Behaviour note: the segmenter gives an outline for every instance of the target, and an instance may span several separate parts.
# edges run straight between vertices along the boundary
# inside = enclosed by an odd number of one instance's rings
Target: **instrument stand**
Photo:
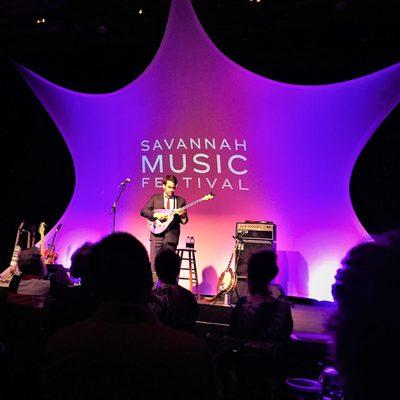
[[[111,208],[112,218],[112,230],[113,234],[115,232],[116,218],[117,204],[120,198],[122,193],[125,189],[125,183],[121,183],[116,197],[113,203]]]
[[[234,267],[233,271],[236,275],[237,268],[237,265],[240,257],[239,256],[242,249],[240,244],[244,243],[243,242],[242,238],[238,235],[232,237],[235,239],[235,246],[236,250]],[[230,292],[229,292],[225,294],[224,295],[224,305],[232,307],[232,305],[229,299]],[[237,288],[237,284],[236,284],[233,290],[235,293],[238,300],[239,300],[239,294]]]
[[[224,304],[227,305],[231,306],[232,308],[232,303],[233,302],[229,301],[228,297],[229,293],[228,293],[224,295],[227,298],[225,299],[224,300]],[[236,286],[234,289],[234,291],[235,293],[238,300],[240,297]],[[232,295],[231,298],[232,300]]]
[[[224,305],[228,306],[233,307],[233,306],[230,300],[229,299],[229,294],[231,293],[228,293],[224,294]],[[238,299],[239,299],[239,294],[236,287],[232,290],[234,290]]]

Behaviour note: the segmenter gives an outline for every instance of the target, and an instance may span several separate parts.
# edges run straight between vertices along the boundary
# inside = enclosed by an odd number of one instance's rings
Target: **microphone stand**
[[[112,230],[113,234],[115,232],[116,214],[117,208],[117,204],[122,193],[125,190],[126,182],[122,182],[124,183],[121,183],[116,197],[113,203],[111,208],[112,218]]]

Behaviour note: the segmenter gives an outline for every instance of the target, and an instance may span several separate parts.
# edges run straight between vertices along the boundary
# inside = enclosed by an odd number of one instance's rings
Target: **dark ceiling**
[[[243,66],[253,71],[276,80],[300,83],[326,83],[354,78],[396,63],[400,57],[398,42],[400,30],[396,1],[275,0],[194,0],[193,4],[201,22],[214,43],[228,56]],[[166,24],[170,1],[164,0],[115,0],[111,1],[51,0],[3,0],[0,10],[3,45],[6,54],[53,80],[70,87],[85,88],[87,92],[109,91],[130,81],[146,67],[158,48]]]

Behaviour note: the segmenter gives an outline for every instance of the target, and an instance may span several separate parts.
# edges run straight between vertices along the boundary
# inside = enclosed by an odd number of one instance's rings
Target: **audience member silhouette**
[[[55,333],[57,330],[89,317],[94,313],[98,305],[98,301],[92,292],[87,274],[88,266],[88,261],[93,245],[91,242],[86,242],[74,252],[71,257],[70,273],[73,278],[79,279],[80,284],[74,287],[70,287],[63,291],[58,293],[54,300],[50,305],[48,311],[45,321],[45,330],[48,337]]]
[[[90,242],[86,242],[78,248],[72,255],[71,258],[70,273],[71,277],[75,279],[79,279],[80,286],[88,286],[87,277],[87,261],[90,255],[93,245],[94,244]]]
[[[241,297],[232,312],[231,319],[231,335],[237,339],[237,351],[234,361],[239,398],[256,399],[278,399],[285,398],[284,378],[285,374],[285,346],[289,340],[293,325],[290,306],[282,297],[274,298],[268,286],[278,273],[277,258],[276,253],[271,250],[261,250],[252,254],[249,259],[247,269],[248,289],[249,295]]]
[[[276,252],[269,250],[262,250],[252,254],[248,262],[248,287],[249,295],[240,298],[236,306],[232,311],[231,328],[231,333],[233,336],[257,340],[276,341],[285,341],[289,339],[292,331],[293,326],[290,305],[282,299],[277,299],[273,297],[269,289],[269,285],[276,276],[278,272],[277,259]]]
[[[172,250],[167,249],[160,252],[155,259],[155,269],[159,280],[152,292],[150,303],[150,307],[157,319],[164,325],[183,331],[194,331],[195,325],[199,310],[199,307],[193,294],[188,290],[178,284],[178,279],[180,271],[181,261],[180,257]]]
[[[155,322],[148,307],[152,284],[152,276],[147,251],[137,239],[128,233],[118,232],[107,236],[93,246],[89,260],[88,275],[94,294],[102,301],[93,317],[60,330],[49,340],[45,357],[45,397],[51,399],[85,399],[89,398],[102,399],[164,399],[168,398],[183,399],[206,399],[215,398],[211,360],[205,345],[195,336],[165,327]]]
[[[9,303],[36,308],[43,308],[46,304],[50,291],[50,287],[51,281],[44,279],[47,274],[47,268],[42,259],[40,250],[35,247],[31,247],[20,252],[17,262],[20,274],[13,276],[9,286],[7,302]]]
[[[383,398],[398,398],[398,360],[395,354],[399,354],[400,320],[398,309],[398,293],[400,285],[400,238],[399,231],[395,231],[376,236],[374,241],[358,244],[350,250],[342,261],[342,268],[338,270],[332,291],[338,307],[337,314],[332,322],[332,327],[335,337],[337,366],[344,379],[345,398],[351,400],[365,400]]]
[[[42,260],[40,250],[34,247],[21,251],[17,261],[20,274],[13,276],[8,289],[7,302],[4,313],[1,317],[6,328],[7,370],[2,381],[7,382],[2,391],[4,398],[23,399],[34,399],[37,394],[38,371],[43,351],[45,339],[43,333],[43,322],[45,315],[45,311],[50,298],[51,281],[44,279],[47,274],[47,267]]]

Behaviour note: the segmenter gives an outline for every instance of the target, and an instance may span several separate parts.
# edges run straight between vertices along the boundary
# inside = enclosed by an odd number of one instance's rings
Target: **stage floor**
[[[333,341],[327,327],[327,323],[336,310],[336,306],[333,302],[321,301],[306,298],[292,297],[288,296],[288,300],[291,304],[293,322],[294,324],[292,338],[293,340],[312,341],[323,342],[327,344]],[[216,330],[223,334],[228,334],[231,314],[234,304],[229,305],[227,301],[223,299],[219,299],[213,304],[208,303],[211,297],[202,297],[198,302],[200,309],[198,320],[198,326]]]

